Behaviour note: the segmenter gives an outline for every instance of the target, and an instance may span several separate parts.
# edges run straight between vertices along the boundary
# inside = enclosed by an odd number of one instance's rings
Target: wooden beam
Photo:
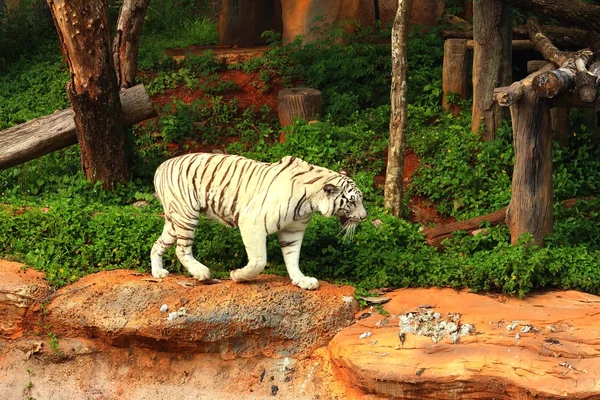
[[[0,169],[8,168],[36,158],[57,150],[70,146],[77,143],[73,109],[68,109],[57,111],[53,114],[35,119],[19,125],[0,131]],[[157,115],[143,84],[141,84],[119,92],[123,110],[123,126],[130,126]]]

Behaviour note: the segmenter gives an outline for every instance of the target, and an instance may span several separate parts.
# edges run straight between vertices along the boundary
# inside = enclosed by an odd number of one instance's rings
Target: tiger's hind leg
[[[170,273],[165,269],[163,267],[163,255],[176,241],[176,236],[171,219],[169,217],[165,217],[165,223],[162,234],[152,247],[151,254],[152,275],[156,278],[161,278],[165,277]]]
[[[172,214],[173,224],[176,234],[177,244],[176,253],[178,258],[182,264],[189,272],[193,277],[201,281],[210,279],[211,276],[210,271],[206,266],[196,260],[193,255],[192,248],[195,230],[198,222],[198,218],[191,219],[188,217],[183,217],[179,214]]]

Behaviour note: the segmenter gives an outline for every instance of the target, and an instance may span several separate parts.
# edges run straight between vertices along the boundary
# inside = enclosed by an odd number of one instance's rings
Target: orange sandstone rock
[[[53,325],[53,332],[60,337],[98,338],[114,346],[127,347],[133,345],[167,351],[175,351],[220,353],[224,359],[262,355],[273,357],[306,357],[316,348],[326,345],[336,332],[352,321],[357,305],[352,296],[354,289],[348,286],[338,286],[325,283],[316,291],[308,291],[297,288],[285,277],[263,275],[242,285],[229,280],[213,285],[205,285],[181,275],[171,275],[159,282],[148,274],[141,274],[133,271],[119,270],[90,275],[58,291],[47,308],[45,323]]]
[[[34,313],[36,304],[50,294],[51,290],[45,281],[43,273],[30,269],[25,269],[24,264],[0,260],[0,339],[14,339],[22,336],[28,316]]]
[[[573,291],[538,294],[523,300],[501,296],[480,295],[463,291],[431,289],[407,289],[385,294],[393,299],[383,307],[391,314],[385,317],[376,313],[341,331],[329,344],[332,359],[340,376],[352,386],[371,393],[407,399],[596,399],[600,398],[600,381],[597,376],[600,366],[600,297]],[[460,324],[473,324],[474,331],[453,345],[448,337],[435,344],[429,337],[406,333],[403,347],[399,339],[399,317],[411,312],[416,315],[426,312],[421,306],[429,307],[443,319],[449,313],[460,313]],[[366,332],[372,332],[368,338],[359,339]]]

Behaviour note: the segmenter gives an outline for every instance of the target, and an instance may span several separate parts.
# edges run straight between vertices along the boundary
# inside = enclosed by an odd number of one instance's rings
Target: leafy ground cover
[[[411,34],[409,45],[409,130],[406,177],[406,218],[396,220],[381,207],[389,120],[389,31],[362,29],[349,38],[343,30],[329,29],[322,40],[303,45],[299,41],[283,46],[271,32],[272,46],[263,57],[242,64],[224,65],[211,54],[191,55],[178,64],[164,54],[165,47],[215,43],[216,25],[205,19],[185,19],[176,29],[152,17],[146,27],[140,57],[140,76],[158,109],[160,115],[129,130],[128,135],[133,180],[110,193],[88,183],[80,173],[77,146],[0,172],[0,256],[24,262],[45,272],[51,284],[59,287],[95,271],[127,267],[149,272],[149,251],[162,229],[161,207],[153,195],[152,176],[157,165],[168,157],[194,151],[220,151],[272,162],[290,154],[333,170],[346,169],[364,191],[369,220],[358,229],[352,243],[343,243],[338,221],[317,216],[307,231],[301,258],[303,271],[322,279],[353,284],[362,290],[378,287],[443,286],[524,295],[537,288],[572,288],[600,294],[600,235],[597,193],[600,180],[598,137],[584,123],[585,115],[575,115],[567,145],[555,145],[555,229],[545,248],[512,246],[505,226],[488,227],[486,235],[459,234],[446,242],[443,253],[427,245],[419,229],[424,224],[472,217],[497,210],[509,204],[513,157],[510,125],[503,125],[497,141],[482,144],[471,132],[469,115],[449,116],[440,110],[442,42],[436,32]],[[67,107],[63,87],[68,75],[57,47],[49,41],[48,47],[9,63],[7,70],[0,75],[0,129]],[[202,218],[197,230],[194,253],[220,278],[245,264],[245,251],[238,232]],[[326,117],[317,124],[296,123],[288,129],[286,143],[279,143],[280,132],[275,111],[277,90],[290,84],[306,84],[323,90]],[[275,236],[268,241],[269,272],[284,273],[284,265]],[[169,270],[184,273],[172,250],[164,257]],[[559,201],[571,197],[589,198],[566,210]],[[142,199],[149,205],[141,208],[133,204]]]

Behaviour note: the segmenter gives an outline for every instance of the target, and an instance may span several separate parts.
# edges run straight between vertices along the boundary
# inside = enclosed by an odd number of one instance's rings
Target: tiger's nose
[[[366,210],[362,204],[361,204],[357,211],[357,217],[362,221],[363,221],[367,218],[367,214]]]

